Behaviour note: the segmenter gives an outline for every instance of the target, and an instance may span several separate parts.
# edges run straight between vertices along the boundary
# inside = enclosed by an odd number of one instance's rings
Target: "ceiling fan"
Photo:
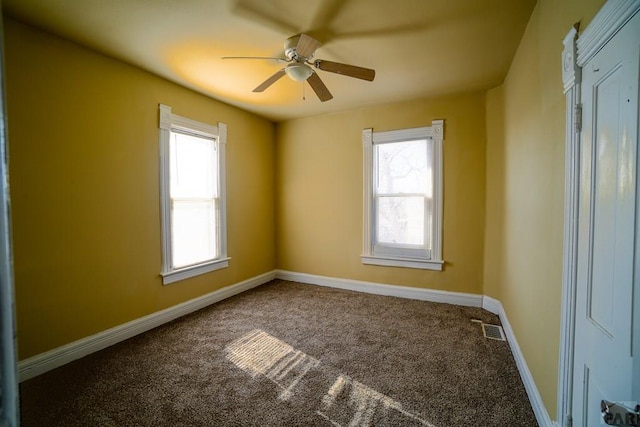
[[[313,60],[314,53],[322,45],[319,41],[305,34],[299,34],[286,39],[284,46],[284,58],[272,57],[225,57],[221,59],[268,59],[289,63],[284,68],[278,71],[254,89],[253,92],[262,92],[268,88],[286,74],[295,81],[307,81],[322,102],[330,100],[333,96],[318,75],[315,69],[370,81],[375,79],[375,70],[341,63],[319,59]]]

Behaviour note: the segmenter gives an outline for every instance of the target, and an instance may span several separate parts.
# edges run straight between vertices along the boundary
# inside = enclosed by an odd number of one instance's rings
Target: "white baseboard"
[[[486,296],[483,296],[482,304],[482,308],[496,315],[500,316],[500,313],[502,309],[502,306],[499,300],[493,298],[485,295]]]
[[[556,423],[552,421],[542,399],[534,380],[519,346],[513,330],[510,324],[503,306],[500,301],[484,295],[483,302],[483,308],[499,316],[504,331],[516,363],[520,376],[522,380],[538,424],[542,427],[557,427]]]
[[[373,294],[436,302],[475,307],[482,307],[483,296],[476,294],[453,292],[427,289],[385,284],[338,278],[301,273],[282,270],[276,270],[276,278],[286,280],[316,285],[355,291]]]
[[[18,362],[19,382],[24,381],[90,354],[103,349],[180,317],[235,295],[273,280],[276,276],[275,271],[271,271],[210,293],[126,323],[29,358]]]

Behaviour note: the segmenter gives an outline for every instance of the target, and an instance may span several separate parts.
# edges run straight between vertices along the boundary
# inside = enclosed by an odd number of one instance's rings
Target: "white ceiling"
[[[274,120],[281,120],[355,108],[365,105],[492,88],[503,81],[536,0],[154,0],[3,0],[4,13],[26,23],[66,38],[149,71],[214,98]],[[321,103],[309,86],[283,77],[263,93],[252,93],[255,87],[282,67],[277,61],[240,59],[222,60],[222,56],[282,56],[284,39],[301,32],[311,35],[323,43],[313,59],[323,59],[376,69],[376,79],[370,82],[321,71],[317,72],[333,95],[334,99]]]

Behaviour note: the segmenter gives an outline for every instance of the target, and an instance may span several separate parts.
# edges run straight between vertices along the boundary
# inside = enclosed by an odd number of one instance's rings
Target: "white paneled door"
[[[640,292],[640,218],[638,182],[638,94],[640,43],[640,14],[636,14],[593,58],[583,66],[582,97],[583,104],[580,172],[577,281],[576,294],[574,368],[573,375],[573,426],[638,425],[636,415],[640,377],[637,353],[640,331],[634,324],[634,295]],[[636,307],[636,316],[640,316],[640,307]]]

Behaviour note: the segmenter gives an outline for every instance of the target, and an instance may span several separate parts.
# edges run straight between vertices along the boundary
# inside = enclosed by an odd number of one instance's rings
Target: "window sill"
[[[442,271],[444,263],[442,260],[423,260],[394,257],[385,257],[373,255],[362,255],[361,258],[363,264],[384,266],[388,266],[410,268]]]
[[[228,256],[227,258],[219,259],[205,263],[161,273],[163,280],[163,285],[165,285],[189,278],[217,270],[228,267],[230,258]]]

